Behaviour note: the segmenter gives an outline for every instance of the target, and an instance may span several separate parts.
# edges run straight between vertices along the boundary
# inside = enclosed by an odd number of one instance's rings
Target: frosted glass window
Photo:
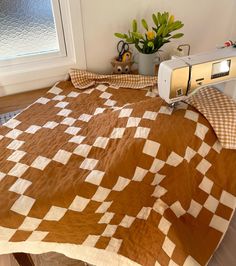
[[[51,0],[0,0],[0,60],[10,59],[24,56],[35,55],[59,51],[59,46],[53,13]]]

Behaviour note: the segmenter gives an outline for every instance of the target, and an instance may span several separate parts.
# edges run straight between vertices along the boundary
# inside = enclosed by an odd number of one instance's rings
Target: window
[[[55,82],[65,78],[70,68],[79,68],[86,69],[86,61],[84,45],[83,29],[81,5],[81,0],[0,0],[0,96],[11,94],[34,89],[52,86]]]
[[[33,0],[0,0],[0,61],[6,64],[8,60],[12,60],[24,58],[29,58],[35,56],[50,54],[59,55],[65,55],[64,35],[61,22],[60,11],[60,6],[58,1],[44,0],[37,1]]]

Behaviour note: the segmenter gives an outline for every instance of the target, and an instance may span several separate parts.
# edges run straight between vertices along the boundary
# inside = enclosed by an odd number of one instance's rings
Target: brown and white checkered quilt
[[[15,252],[41,253],[51,251],[61,252],[68,256],[98,265],[206,265],[227,229],[236,203],[236,174],[235,169],[236,151],[223,149],[207,120],[190,106],[183,104],[176,110],[169,109],[161,99],[151,97],[147,91],[141,90],[117,89],[102,85],[81,92],[75,89],[70,82],[62,82],[53,88],[30,107],[0,128],[0,254]]]
[[[212,88],[202,88],[185,101],[193,106],[207,118],[214,130],[219,140],[224,148],[232,149],[236,149],[236,102],[216,89]]]

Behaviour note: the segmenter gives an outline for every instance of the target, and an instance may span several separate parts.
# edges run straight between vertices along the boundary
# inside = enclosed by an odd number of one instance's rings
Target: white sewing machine
[[[200,88],[214,85],[214,86],[228,94],[236,99],[236,48],[230,47],[231,48],[218,49],[212,52],[204,53],[190,56],[182,57],[176,59],[165,61],[160,64],[158,75],[158,88],[160,97],[164,99],[167,103],[172,104],[185,99],[191,94],[195,92]],[[235,90],[231,89],[235,86]]]

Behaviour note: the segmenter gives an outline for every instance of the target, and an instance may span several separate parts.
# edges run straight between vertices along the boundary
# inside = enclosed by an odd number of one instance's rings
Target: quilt
[[[236,204],[236,174],[235,170],[236,150],[224,150],[206,118],[190,105],[183,103],[174,110],[167,106],[159,97],[155,97],[147,90],[133,90],[100,84],[84,91],[76,90],[70,81],[64,81],[55,86],[28,108],[0,128],[0,254],[16,252],[39,253],[54,251],[62,253],[73,258],[82,260],[95,265],[186,265],[206,265],[226,232]]]

